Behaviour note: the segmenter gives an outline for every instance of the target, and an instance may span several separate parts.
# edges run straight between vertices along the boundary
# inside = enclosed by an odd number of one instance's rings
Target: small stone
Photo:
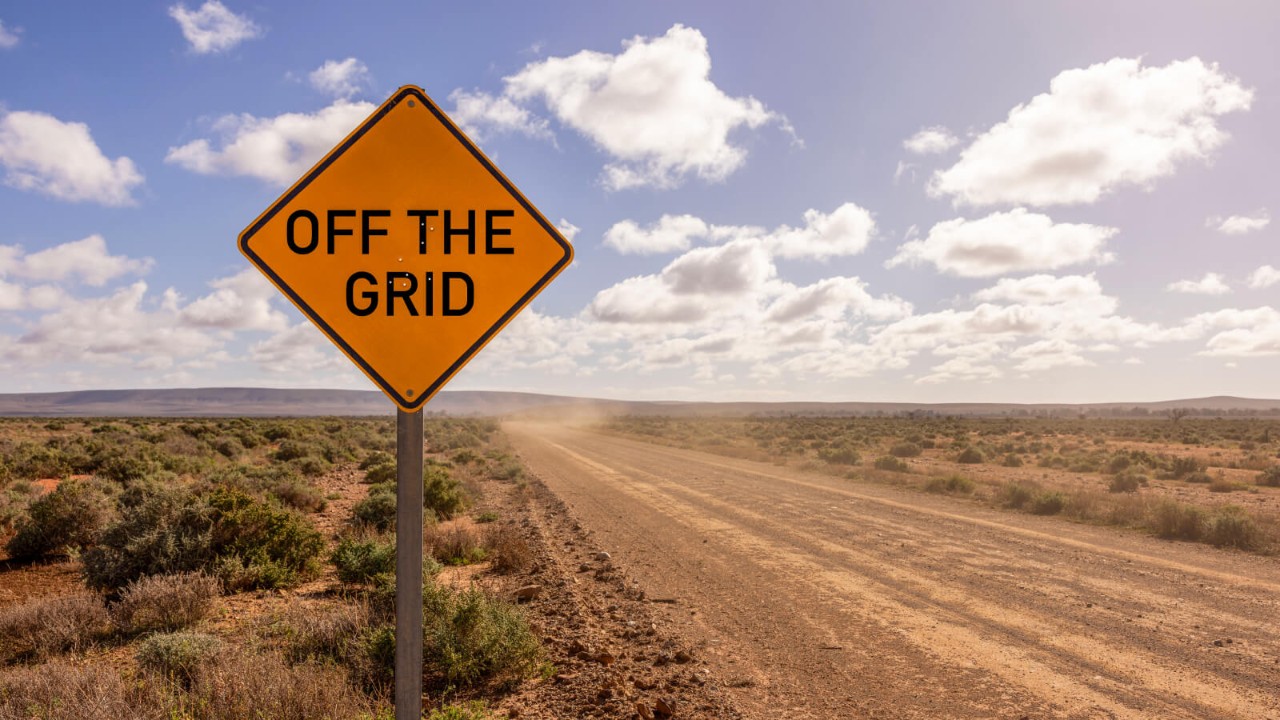
[[[580,564],[578,568],[578,572],[587,572],[593,570],[592,566],[588,563],[585,562]]]
[[[670,718],[675,715],[677,703],[674,698],[659,698],[656,702],[654,708],[656,718]]]
[[[605,551],[601,551],[595,554],[594,559],[602,562],[611,560],[611,555]]]
[[[602,652],[594,657],[596,662],[602,665],[607,666],[613,665],[616,661],[616,657],[608,652]]]
[[[589,650],[579,639],[575,639],[570,643],[569,650],[569,655],[574,656]]]
[[[1224,645],[1224,641],[1220,639],[1215,639],[1212,644],[1216,647],[1223,647]]]
[[[655,716],[653,710],[645,702],[640,702],[636,704],[636,717],[640,720],[655,720]]]
[[[690,662],[693,660],[693,656],[685,650],[680,650],[675,653],[674,658],[677,663],[685,664]]]
[[[527,602],[537,597],[541,590],[541,586],[536,584],[521,587],[515,591],[515,595],[517,602]]]

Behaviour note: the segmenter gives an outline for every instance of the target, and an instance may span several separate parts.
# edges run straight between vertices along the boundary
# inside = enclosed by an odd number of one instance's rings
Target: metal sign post
[[[395,720],[420,720],[422,707],[423,628],[423,571],[422,556],[424,431],[423,412],[420,408],[412,412],[397,410],[397,510],[396,533],[396,592],[395,603],[396,625],[395,660]]]

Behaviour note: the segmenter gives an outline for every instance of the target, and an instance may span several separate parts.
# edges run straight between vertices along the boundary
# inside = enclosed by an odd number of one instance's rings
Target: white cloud
[[[180,310],[179,319],[189,326],[235,330],[255,330],[279,332],[287,329],[288,323],[285,315],[273,307],[272,303],[280,294],[256,269],[248,268],[232,276],[216,279],[209,283],[214,292],[197,299]]]
[[[903,147],[910,152],[919,155],[944,153],[959,143],[959,139],[945,127],[936,126],[922,129],[909,138],[903,141]]]
[[[789,288],[770,304],[763,317],[769,322],[788,323],[818,319],[825,320],[838,320],[846,316],[859,315],[879,320],[893,320],[908,316],[913,312],[911,304],[895,296],[874,297],[866,289],[866,284],[856,277],[830,277],[805,287]]]
[[[689,248],[693,240],[707,236],[711,227],[704,221],[692,215],[663,215],[659,221],[643,228],[633,221],[624,220],[615,224],[605,233],[604,244],[623,254],[643,254],[664,253],[685,250]]]
[[[486,139],[492,134],[518,133],[529,137],[548,140],[552,138],[548,123],[544,118],[539,118],[507,96],[495,96],[479,91],[468,92],[458,89],[450,93],[449,98],[454,104],[454,110],[448,114],[467,134],[479,141]]]
[[[719,247],[705,247],[692,250],[673,261],[662,271],[661,276],[675,294],[729,295],[746,293],[756,290],[775,274],[776,270],[767,253],[759,243],[747,241],[735,241]]]
[[[1022,361],[1013,367],[1017,371],[1030,372],[1046,370],[1058,367],[1091,366],[1095,364],[1079,354],[1081,349],[1077,344],[1058,339],[1033,342],[1015,349],[1009,353],[1010,357]]]
[[[1206,342],[1206,347],[1198,354],[1213,357],[1256,357],[1280,354],[1280,312],[1267,306],[1248,309],[1231,308],[1197,315],[1187,320],[1185,325],[1188,329],[1188,334],[1193,336],[1208,332],[1213,333]]]
[[[1263,265],[1250,274],[1248,281],[1248,286],[1252,289],[1259,289],[1269,287],[1280,282],[1280,271],[1269,265]]]
[[[1193,294],[1218,295],[1229,293],[1230,289],[1220,274],[1208,272],[1199,280],[1183,280],[1171,283],[1167,286],[1167,290],[1174,292]]]
[[[149,258],[136,259],[120,255],[110,255],[103,237],[95,234],[80,240],[61,244],[47,249],[24,255],[21,249],[15,246],[0,246],[0,275],[10,275],[32,280],[59,281],[76,278],[90,286],[101,287],[111,280],[129,274],[144,274],[151,268],[153,261]]]
[[[81,361],[102,364],[119,364],[145,361],[154,364],[157,358],[195,357],[214,349],[218,343],[206,333],[174,321],[172,314],[164,310],[153,312],[145,309],[146,282],[138,281],[107,296],[96,298],[78,298],[39,318],[29,330],[0,349],[0,356],[31,362],[48,363]]]
[[[1150,186],[1154,180],[1172,174],[1180,163],[1207,159],[1229,136],[1216,125],[1219,115],[1249,109],[1254,93],[1213,65],[1194,57],[1161,67],[1143,67],[1138,59],[1118,58],[1082,69],[1065,70],[1050,82],[1050,90],[1011,110],[1006,120],[993,126],[966,148],[953,166],[935,173],[929,186],[932,196],[951,196],[956,203],[978,206],[996,204],[1048,205],[1089,203],[1124,185]]]
[[[768,239],[769,247],[775,255],[786,258],[800,258],[823,259],[835,256],[855,255],[863,251],[874,235],[876,226],[871,213],[853,203],[845,203],[829,214],[811,209],[804,213],[805,224],[804,228],[794,229],[784,226],[774,231]]]
[[[1206,226],[1224,234],[1233,235],[1245,234],[1263,229],[1269,225],[1270,219],[1267,209],[1262,209],[1250,215],[1234,215],[1224,218],[1220,216],[1211,216],[1206,219]]]
[[[556,223],[556,227],[564,237],[567,240],[572,243],[580,232],[580,228],[567,220],[562,218]]]
[[[643,227],[631,220],[620,221],[605,232],[604,244],[623,254],[652,254],[687,250],[696,241],[719,242],[750,239],[760,241],[772,256],[795,259],[825,259],[835,256],[855,255],[863,251],[875,235],[876,225],[870,212],[853,203],[844,203],[828,214],[811,208],[804,213],[805,225],[799,228],[782,225],[771,231],[749,226],[715,225],[691,215],[663,215],[657,222]]]
[[[20,189],[34,191],[60,199],[74,202],[89,201],[109,206],[133,205],[131,190],[143,182],[143,177],[128,156],[111,160],[105,156],[94,141],[86,124],[73,122],[63,122],[50,115],[36,112],[16,111],[0,115],[0,164],[5,170],[5,184]]]
[[[698,30],[676,24],[661,37],[649,38],[638,36],[624,43],[624,50],[616,55],[592,51],[534,62],[506,79],[505,95],[518,103],[540,98],[555,117],[591,140],[614,159],[604,169],[604,185],[613,190],[643,186],[670,188],[680,185],[689,175],[710,181],[721,181],[744,164],[747,150],[729,140],[732,132],[740,128],[757,128],[773,121],[788,127],[784,118],[772,112],[753,97],[730,97],[710,80],[711,61],[705,37]]]
[[[1054,269],[1088,262],[1103,264],[1113,260],[1112,254],[1105,251],[1105,242],[1118,231],[1114,228],[1084,224],[1054,223],[1049,217],[1018,208],[1007,212],[997,212],[975,221],[959,218],[935,224],[925,239],[906,242],[886,264],[888,268],[904,264],[932,263],[940,272],[965,277],[987,277],[1018,272]]]
[[[591,318],[608,323],[653,323],[657,324],[698,322],[707,316],[707,308],[697,297],[673,295],[660,277],[650,275],[630,278],[601,291],[593,298],[586,311]]]
[[[19,30],[6,28],[3,22],[0,20],[0,49],[10,49],[15,47],[20,43]]]
[[[973,293],[973,299],[982,302],[1006,302],[1028,305],[1044,305],[1070,302],[1075,303],[1093,302],[1103,297],[1102,288],[1093,274],[1085,276],[1074,275],[1061,277],[1039,274],[1016,279],[1004,278],[999,280],[996,285]],[[1107,312],[1114,310],[1114,302],[1111,302]]]
[[[198,54],[205,54],[226,51],[247,40],[262,36],[262,30],[246,17],[233,13],[217,0],[207,0],[198,10],[189,10],[183,3],[169,7],[169,15],[178,22],[184,37],[188,42],[192,51]]]
[[[165,161],[198,173],[251,176],[278,185],[286,185],[296,180],[373,111],[374,105],[364,102],[351,102],[341,99],[313,114],[287,113],[271,118],[258,118],[247,114],[223,116],[213,124],[213,129],[221,134],[220,147],[216,149],[208,139],[200,139],[168,151]]]
[[[360,93],[368,84],[370,80],[369,70],[364,63],[353,57],[349,57],[341,61],[329,60],[308,75],[309,83],[319,91],[337,98],[347,99]]]

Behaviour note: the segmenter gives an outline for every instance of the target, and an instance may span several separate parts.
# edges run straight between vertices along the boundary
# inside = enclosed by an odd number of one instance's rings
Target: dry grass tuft
[[[0,659],[28,656],[43,658],[59,653],[84,650],[108,634],[110,625],[108,613],[101,598],[94,594],[82,593],[67,596],[37,599],[8,609],[0,614]]]
[[[122,632],[134,634],[157,631],[173,631],[189,627],[208,616],[222,590],[221,582],[216,578],[200,573],[186,573],[174,575],[161,575],[145,577],[131,583],[122,593],[120,599],[111,609],[112,618]]]
[[[502,574],[510,574],[524,572],[532,565],[533,557],[531,548],[514,523],[502,523],[489,526],[484,536],[484,545],[488,551],[493,571]]]

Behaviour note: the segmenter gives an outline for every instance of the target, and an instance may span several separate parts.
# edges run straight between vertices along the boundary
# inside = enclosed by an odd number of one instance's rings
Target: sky
[[[235,238],[277,197],[401,85],[420,85],[575,247],[575,261],[447,386],[627,399],[969,402],[1134,402],[1216,395],[1280,398],[1280,195],[1280,4],[1265,2],[836,2],[474,3],[173,1],[119,3],[8,1],[0,11],[0,393],[104,388],[242,386],[368,388],[375,386],[238,253]]]

